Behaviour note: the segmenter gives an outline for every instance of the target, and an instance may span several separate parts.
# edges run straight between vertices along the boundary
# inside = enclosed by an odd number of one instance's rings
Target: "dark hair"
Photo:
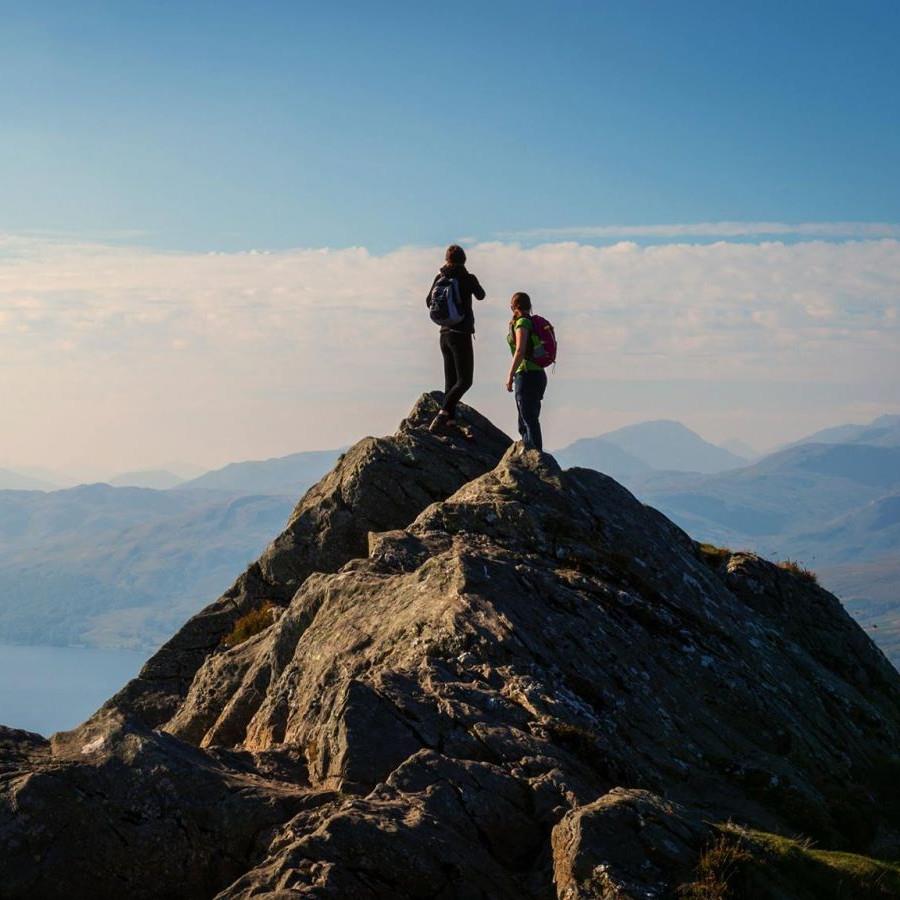
[[[521,292],[517,292],[512,295],[511,304],[515,306],[523,312],[530,312],[532,307],[531,297],[527,293]]]
[[[463,265],[466,261],[466,254],[464,250],[461,246],[454,244],[447,247],[445,255],[446,262],[452,265],[456,264]]]

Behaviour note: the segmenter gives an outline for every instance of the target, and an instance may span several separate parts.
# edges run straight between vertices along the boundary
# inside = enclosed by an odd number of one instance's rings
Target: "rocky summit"
[[[225,595],[190,620],[121,691],[80,727],[51,738],[0,728],[0,897],[645,898],[684,896],[702,855],[728,835],[806,836],[824,847],[889,858],[900,855],[900,809],[896,793],[900,739],[900,677],[834,598],[805,575],[750,554],[710,551],[604,474],[585,469],[561,470],[549,455],[523,450],[472,409],[464,409],[475,440],[429,434],[437,396],[424,395],[393,437],[362,440],[301,500],[284,531]],[[756,896],[795,896],[772,883]]]

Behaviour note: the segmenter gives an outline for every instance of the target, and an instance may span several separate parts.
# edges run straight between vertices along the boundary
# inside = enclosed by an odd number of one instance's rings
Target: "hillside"
[[[631,476],[642,474],[641,468],[617,468],[627,462],[630,467],[642,466],[645,473],[651,470],[674,470],[710,474],[737,468],[746,465],[747,460],[723,448],[710,443],[678,421],[659,420],[635,424],[592,438],[582,439],[556,452],[556,456],[566,465],[586,465],[599,470]],[[624,456],[610,458],[609,445],[616,447]]]
[[[706,529],[718,528],[726,541],[748,535],[774,535],[812,529],[833,518],[851,513],[867,503],[878,500],[900,487],[900,448],[883,448],[864,445],[828,444],[809,444],[776,453],[742,469],[693,481],[688,485],[645,490],[644,495],[667,513]]]
[[[900,493],[892,493],[874,500],[811,531],[798,534],[793,541],[799,555],[809,559],[816,555],[833,563],[858,563],[894,553],[900,548]]]
[[[159,490],[167,490],[183,483],[185,479],[167,470],[153,469],[155,470],[141,470],[122,473],[110,478],[108,483],[114,486],[120,486],[149,488]]]
[[[566,467],[579,466],[602,471],[626,484],[641,483],[655,471],[650,465],[611,442],[598,437],[580,439],[553,454],[561,465]]]
[[[183,619],[202,606],[203,598],[223,590],[236,571],[256,556],[287,518],[292,504],[286,497],[232,497],[205,491],[159,491],[98,484],[45,493],[0,491],[0,643],[73,645],[146,648],[157,647]]]
[[[361,440],[298,504],[285,529],[222,597],[186,623],[132,681],[81,727],[50,740],[7,729],[0,733],[0,827],[6,846],[4,888],[6,897],[318,897],[663,898],[696,879],[705,852],[726,832],[746,842],[745,875],[767,886],[757,897],[787,896],[792,877],[770,858],[772,835],[807,835],[825,848],[895,858],[900,854],[900,809],[887,792],[900,770],[900,677],[832,595],[806,579],[749,553],[706,553],[682,531],[605,475],[583,469],[561,470],[548,455],[522,451],[471,409],[474,444],[426,432],[437,402],[425,395],[393,437]],[[889,879],[892,867],[864,859],[859,868]],[[255,616],[257,632],[240,641],[235,627]]]
[[[819,569],[820,580],[839,596],[843,604],[900,671],[900,555],[895,548],[889,553],[867,562],[826,565]]]
[[[867,424],[850,424],[826,428],[791,443],[781,449],[812,443],[860,443],[878,446],[900,446],[900,415],[882,415]]]
[[[245,494],[259,494],[296,495],[303,492],[329,470],[334,464],[341,451],[337,450],[299,452],[283,457],[255,461],[235,462],[182,483],[178,490],[188,490],[203,489]]]

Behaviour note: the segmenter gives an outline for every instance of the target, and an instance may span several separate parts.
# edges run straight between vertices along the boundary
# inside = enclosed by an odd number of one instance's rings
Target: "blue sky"
[[[467,398],[512,433],[516,414],[505,389],[507,297],[524,288],[556,326],[562,351],[543,414],[548,447],[654,417],[679,419],[713,441],[737,437],[763,449],[831,425],[897,412],[900,395],[900,2],[758,2],[355,3],[253,2],[0,2],[0,408],[15,425],[0,444],[0,467],[37,465],[93,472],[93,477],[180,460],[204,467],[349,444],[362,434],[391,432],[419,393],[442,383],[435,329],[424,315],[423,296],[448,241],[464,240],[489,297],[477,309],[476,383]]]
[[[447,242],[448,236],[484,239],[532,230],[628,224],[731,221],[900,221],[900,119],[895,111],[900,90],[900,3],[776,3],[620,2],[391,4],[275,2],[125,2],[1,3],[0,230],[141,241],[154,247],[189,250],[363,245],[375,251]]]

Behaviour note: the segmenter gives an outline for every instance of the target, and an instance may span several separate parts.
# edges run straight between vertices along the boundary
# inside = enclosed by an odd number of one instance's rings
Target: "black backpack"
[[[464,317],[458,281],[446,275],[440,274],[434,284],[428,299],[428,307],[431,320],[437,325],[450,327],[460,324]]]

